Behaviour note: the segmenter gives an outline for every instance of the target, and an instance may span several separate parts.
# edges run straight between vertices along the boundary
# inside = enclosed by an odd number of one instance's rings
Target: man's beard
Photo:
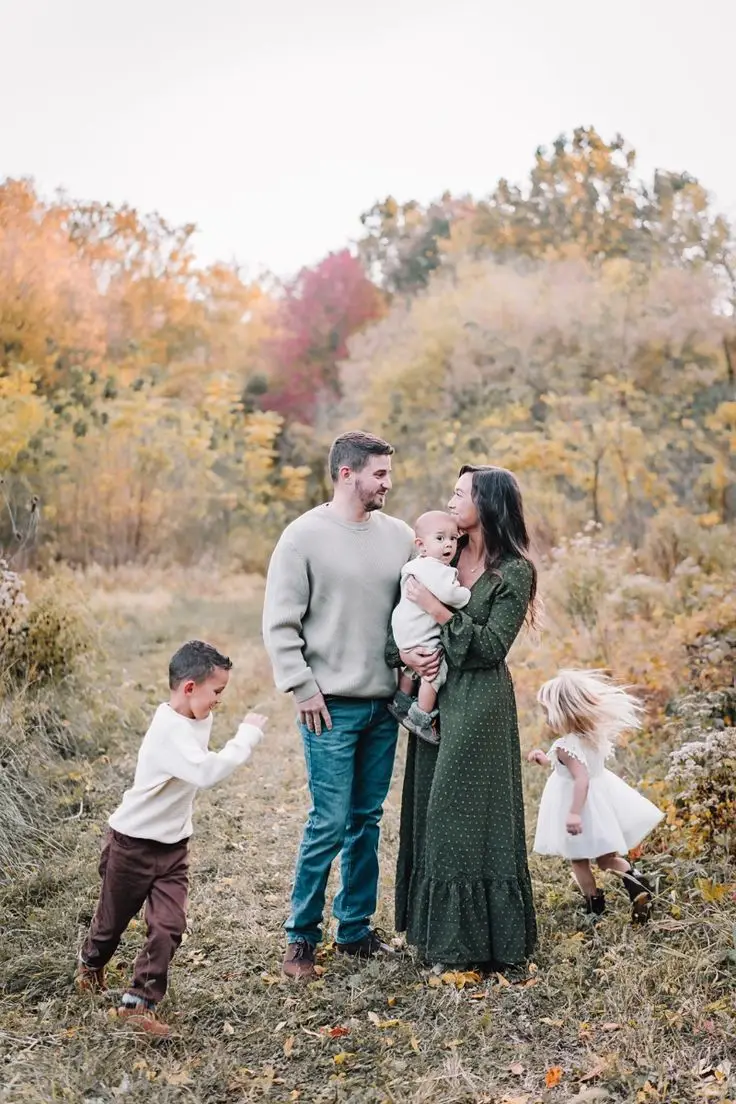
[[[367,492],[363,487],[360,480],[356,480],[356,489],[360,503],[366,512],[372,512],[383,508],[385,500],[385,494],[382,495],[377,492]]]

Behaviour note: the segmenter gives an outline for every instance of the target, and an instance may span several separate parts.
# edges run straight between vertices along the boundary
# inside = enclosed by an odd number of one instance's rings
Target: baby
[[[401,573],[401,598],[392,615],[392,629],[397,646],[402,651],[419,646],[440,648],[440,626],[433,617],[405,595],[408,578],[415,577],[444,604],[453,609],[463,608],[470,599],[470,590],[459,583],[457,569],[451,565],[457,552],[458,530],[456,520],[444,511],[431,511],[422,515],[415,524],[415,543],[419,555],[404,566]],[[433,723],[437,715],[436,705],[437,695],[447,676],[447,663],[443,656],[439,672],[431,682],[421,679],[416,701],[412,696],[413,685],[417,676],[407,668],[400,676],[398,692],[388,709],[404,727],[420,738],[432,744],[439,744],[439,739]]]

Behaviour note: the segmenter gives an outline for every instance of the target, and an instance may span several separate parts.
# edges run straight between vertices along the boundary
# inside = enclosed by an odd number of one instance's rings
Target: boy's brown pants
[[[105,966],[113,955],[128,924],[145,902],[146,940],[134,964],[133,981],[127,992],[153,1002],[159,1002],[166,992],[168,968],[185,930],[188,889],[188,839],[169,844],[131,837],[109,829],[102,851],[99,868],[102,884],[98,906],[80,956],[83,963],[94,970]]]

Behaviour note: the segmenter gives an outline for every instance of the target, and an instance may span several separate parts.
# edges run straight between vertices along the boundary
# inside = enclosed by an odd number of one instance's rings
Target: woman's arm
[[[504,566],[500,583],[489,606],[488,617],[485,623],[478,624],[464,611],[446,612],[447,616],[442,623],[441,640],[449,666],[468,669],[495,668],[504,661],[522,626],[526,616],[531,590],[533,569],[526,560],[519,559]]]
[[[388,636],[385,651],[385,661],[389,667],[397,668],[403,665],[411,668],[422,677],[431,681],[437,676],[441,665],[442,654],[440,649],[433,649],[418,647],[408,650],[400,651],[396,643],[392,628],[389,626]]]

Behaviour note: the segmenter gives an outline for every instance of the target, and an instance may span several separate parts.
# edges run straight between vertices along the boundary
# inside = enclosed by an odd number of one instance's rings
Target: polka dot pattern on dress
[[[473,585],[470,603],[442,627],[442,642],[448,662],[448,679],[440,693],[441,741],[438,748],[410,737],[403,791],[396,897],[396,925],[427,962],[460,965],[483,962],[520,965],[531,953],[536,941],[536,924],[526,849],[519,736],[514,687],[504,659],[524,623],[531,589],[532,568],[525,560],[508,558],[492,573],[485,572]]]

